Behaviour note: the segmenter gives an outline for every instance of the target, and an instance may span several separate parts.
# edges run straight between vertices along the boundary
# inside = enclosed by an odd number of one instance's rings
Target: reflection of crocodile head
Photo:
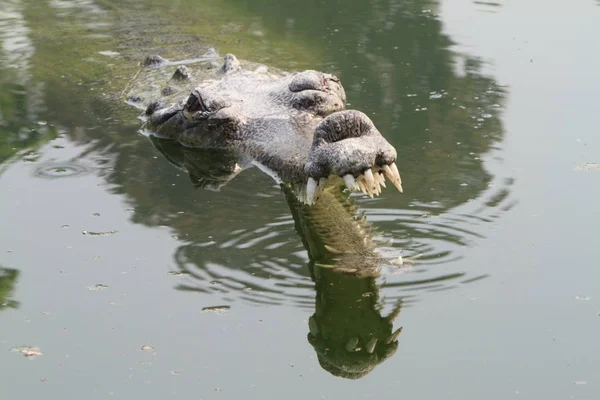
[[[352,379],[361,378],[395,353],[398,346],[397,339],[402,329],[393,330],[393,322],[400,312],[401,303],[386,317],[382,316],[378,301],[378,286],[373,278],[359,279],[334,273],[328,270],[315,270],[316,294],[315,314],[310,317],[308,340],[315,350],[322,368],[336,376]]]
[[[361,190],[370,195],[379,194],[386,177],[402,192],[400,177],[396,165],[396,150],[386,141],[366,115],[356,110],[345,110],[346,100],[345,91],[336,76],[315,71],[306,71],[294,74],[270,72],[263,66],[248,70],[233,55],[228,54],[222,67],[206,74],[189,94],[167,105],[161,99],[150,102],[146,110],[147,121],[146,127],[153,135],[176,140],[189,147],[202,148],[232,149],[260,164],[285,182],[292,183],[299,200],[311,205],[319,195],[328,177],[341,177],[350,190]],[[170,80],[176,82],[192,80],[187,68],[179,66]],[[159,57],[150,57],[146,60],[147,68],[163,68],[164,61]],[[160,94],[170,97],[177,88]]]
[[[191,149],[181,146],[179,143],[169,140],[160,139],[152,136],[150,138],[155,147],[161,152],[170,163],[188,173],[191,181],[194,186],[212,190],[217,190],[238,174],[243,168],[240,164],[244,165],[237,154],[227,150],[211,149]]]
[[[372,369],[395,353],[398,345],[397,338],[401,329],[393,331],[393,322],[400,312],[400,304],[386,317],[382,317],[379,301],[379,288],[374,278],[379,274],[383,260],[378,254],[372,235],[372,228],[353,204],[342,180],[332,176],[325,183],[320,196],[313,205],[309,206],[298,200],[290,184],[281,185],[294,219],[296,229],[310,257],[309,267],[311,276],[316,286],[315,314],[309,320],[309,341],[317,353],[321,367],[337,376],[356,379],[368,374]],[[241,160],[235,152],[220,152],[218,157],[211,157],[211,150],[189,149],[168,140],[152,138],[152,142],[170,162],[179,168],[187,171],[194,184],[211,188],[223,186],[239,172]]]
[[[370,372],[376,366],[394,354],[398,346],[397,338],[402,328],[393,332],[393,320],[399,315],[401,302],[387,317],[382,317],[379,302],[379,288],[373,277],[380,271],[381,258],[377,255],[371,234],[371,227],[362,216],[357,215],[357,210],[349,200],[341,185],[330,184],[326,187],[321,198],[311,208],[301,204],[288,192],[287,199],[293,214],[297,229],[309,254],[311,275],[316,285],[315,313],[309,320],[309,341],[317,353],[321,366],[334,375],[352,379],[358,379]]]

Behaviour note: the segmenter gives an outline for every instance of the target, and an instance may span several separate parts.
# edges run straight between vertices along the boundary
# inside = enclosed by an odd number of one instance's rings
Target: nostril
[[[384,165],[389,165],[395,162],[396,161],[396,157],[395,150],[391,149],[388,149],[380,150],[376,156],[375,163],[377,165],[383,166]]]

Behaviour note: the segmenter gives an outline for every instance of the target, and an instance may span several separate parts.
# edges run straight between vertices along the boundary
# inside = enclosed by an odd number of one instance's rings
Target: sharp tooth
[[[384,172],[387,177],[394,185],[400,193],[403,193],[403,189],[401,183],[400,176],[397,167],[395,163],[390,164],[392,165],[384,165]]]
[[[400,334],[402,330],[402,327],[400,327],[391,335],[386,339],[386,344],[389,344],[396,340]]]
[[[364,171],[364,175],[366,183],[366,185],[369,190],[369,192],[373,191],[374,187],[374,183],[375,183],[373,174],[371,169],[369,168]]]
[[[386,188],[385,179],[384,175],[381,173],[376,174],[379,176],[380,185],[384,187],[385,188]]]
[[[400,193],[403,193],[403,189],[401,183],[400,183],[396,180],[392,182],[397,189]]]
[[[365,348],[367,352],[367,353],[371,354],[373,353],[378,340],[378,338],[377,337],[373,337],[366,345]],[[310,326],[310,319],[309,321],[309,328]]]
[[[357,183],[359,188],[364,195],[368,194],[365,184],[362,179],[359,178],[359,180],[357,180]]]
[[[377,195],[381,194],[382,188],[381,190],[381,186],[382,180],[380,174],[377,172],[374,173],[375,183],[376,193]]]
[[[315,193],[316,190],[318,185],[317,181],[311,177],[308,180],[306,188],[306,202],[308,205],[312,205],[314,201]]]
[[[389,165],[384,165],[383,168],[384,173],[387,177],[389,180],[393,182],[395,179],[394,175]]]
[[[328,245],[324,245],[324,248],[331,253],[336,254],[343,254],[343,252],[333,247]]]
[[[397,179],[399,184],[401,184],[402,183],[400,175],[396,164],[394,163],[391,164],[391,169],[394,175]]]
[[[315,263],[314,265],[321,268],[332,269],[336,268],[335,267],[335,265],[329,264]]]
[[[357,346],[359,341],[359,338],[357,337],[353,337],[349,339],[346,345],[346,349],[348,352],[352,352],[356,351]]]
[[[350,191],[354,191],[356,187],[356,183],[354,178],[353,175],[349,174],[345,175],[344,175],[343,179],[344,179],[346,186]]]

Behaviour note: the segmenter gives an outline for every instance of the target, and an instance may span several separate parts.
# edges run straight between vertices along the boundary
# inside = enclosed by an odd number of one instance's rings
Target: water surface
[[[204,1],[36,1],[0,0],[0,353],[0,392],[8,398],[198,397],[203,398],[441,398],[596,398],[600,393],[598,338],[600,318],[597,273],[600,170],[578,166],[600,163],[597,109],[600,7],[592,1],[567,4],[449,1],[294,2]],[[385,264],[381,279],[360,281],[315,272],[285,196],[271,178],[257,169],[246,170],[217,192],[199,188],[197,179],[174,167],[139,131],[138,110],[125,104],[123,95],[145,54],[157,53],[173,59],[193,59],[210,48],[286,70],[317,69],[335,72],[343,81],[351,107],[365,111],[397,150],[406,194],[387,189],[376,199],[352,196],[374,227],[379,250],[388,258],[416,259],[400,268]],[[403,326],[397,344],[369,359],[327,350],[364,331],[390,334]],[[309,332],[315,318],[332,330],[330,342]],[[44,355],[29,358],[10,349],[35,345]],[[178,154],[190,161],[203,162],[192,153]],[[350,374],[353,364],[363,372]]]

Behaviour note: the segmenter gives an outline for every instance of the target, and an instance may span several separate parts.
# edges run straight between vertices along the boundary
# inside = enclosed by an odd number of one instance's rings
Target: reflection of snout
[[[379,288],[373,278],[360,279],[339,274],[330,270],[322,270],[313,274],[317,289],[314,315],[310,317],[308,340],[317,354],[321,367],[333,375],[351,379],[357,379],[363,377],[396,352],[398,345],[397,340],[402,328],[393,331],[393,321],[400,313],[401,303],[387,316],[382,316],[379,301]]]
[[[315,201],[316,196],[322,188],[322,180],[334,175],[343,178],[349,190],[354,191],[360,191],[371,196],[380,194],[386,178],[391,181],[398,190],[402,193],[401,178],[395,163],[397,156],[396,150],[380,133],[375,127],[373,123],[364,113],[354,110],[338,111],[324,119],[316,127],[312,146],[304,170],[308,178],[306,186],[306,193],[300,200],[309,205]]]
[[[243,170],[239,157],[234,153],[226,150],[206,149],[194,149],[183,146],[176,142],[151,136],[150,138],[154,146],[164,155],[166,159],[177,167],[187,172],[194,186],[204,188],[210,190],[217,191]]]

